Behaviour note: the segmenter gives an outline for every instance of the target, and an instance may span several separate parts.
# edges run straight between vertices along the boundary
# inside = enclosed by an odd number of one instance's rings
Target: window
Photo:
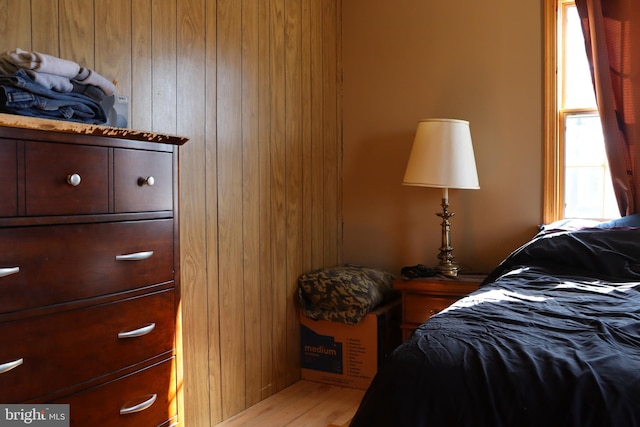
[[[584,42],[579,16],[573,0],[546,0],[545,9],[546,34],[545,47],[545,168],[544,221],[548,223],[563,218],[580,218],[602,220],[620,217],[614,194],[607,162],[602,133]]]

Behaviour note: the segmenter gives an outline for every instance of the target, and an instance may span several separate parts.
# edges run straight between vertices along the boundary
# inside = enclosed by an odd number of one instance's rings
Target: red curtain
[[[640,197],[637,191],[640,187],[640,159],[638,159],[638,150],[640,139],[640,0],[574,0],[581,18],[588,58],[590,63],[598,107],[601,118],[607,155],[612,176],[613,184],[621,215],[626,216],[637,212],[640,205]]]

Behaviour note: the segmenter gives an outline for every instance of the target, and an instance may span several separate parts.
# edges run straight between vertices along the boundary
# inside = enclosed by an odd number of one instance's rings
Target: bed
[[[579,228],[547,228],[506,258],[485,280],[479,290],[460,300],[419,327],[411,338],[396,349],[379,371],[366,392],[350,427],[440,426],[444,427],[557,426],[596,427],[640,426],[640,227],[640,216],[634,215],[617,221]]]

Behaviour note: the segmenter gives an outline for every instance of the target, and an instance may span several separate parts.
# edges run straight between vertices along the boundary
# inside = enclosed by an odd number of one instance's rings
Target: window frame
[[[559,31],[561,23],[559,22],[560,14],[557,7],[562,4],[574,4],[575,0],[544,0],[544,102],[544,121],[543,125],[544,149],[543,218],[544,223],[550,223],[564,218],[564,176],[565,172],[564,143],[564,128],[565,116],[569,114],[593,113],[600,114],[596,109],[559,109],[560,89],[558,82],[558,77],[562,72],[562,64],[558,62]]]
[[[564,162],[560,137],[557,114],[558,108],[558,93],[557,74],[558,70],[557,57],[558,47],[557,0],[544,0],[544,73],[544,164],[543,207],[543,222],[548,224],[562,218],[563,190],[562,186],[563,178],[563,166]]]

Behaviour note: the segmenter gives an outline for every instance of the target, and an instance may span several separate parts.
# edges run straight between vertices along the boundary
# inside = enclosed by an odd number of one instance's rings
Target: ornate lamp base
[[[460,267],[454,263],[453,248],[451,245],[450,232],[450,226],[449,218],[456,214],[448,211],[448,199],[443,197],[441,205],[443,209],[442,213],[435,214],[443,219],[441,224],[442,228],[442,235],[440,251],[438,257],[440,261],[438,265],[435,268],[442,274],[446,276],[456,277]]]

